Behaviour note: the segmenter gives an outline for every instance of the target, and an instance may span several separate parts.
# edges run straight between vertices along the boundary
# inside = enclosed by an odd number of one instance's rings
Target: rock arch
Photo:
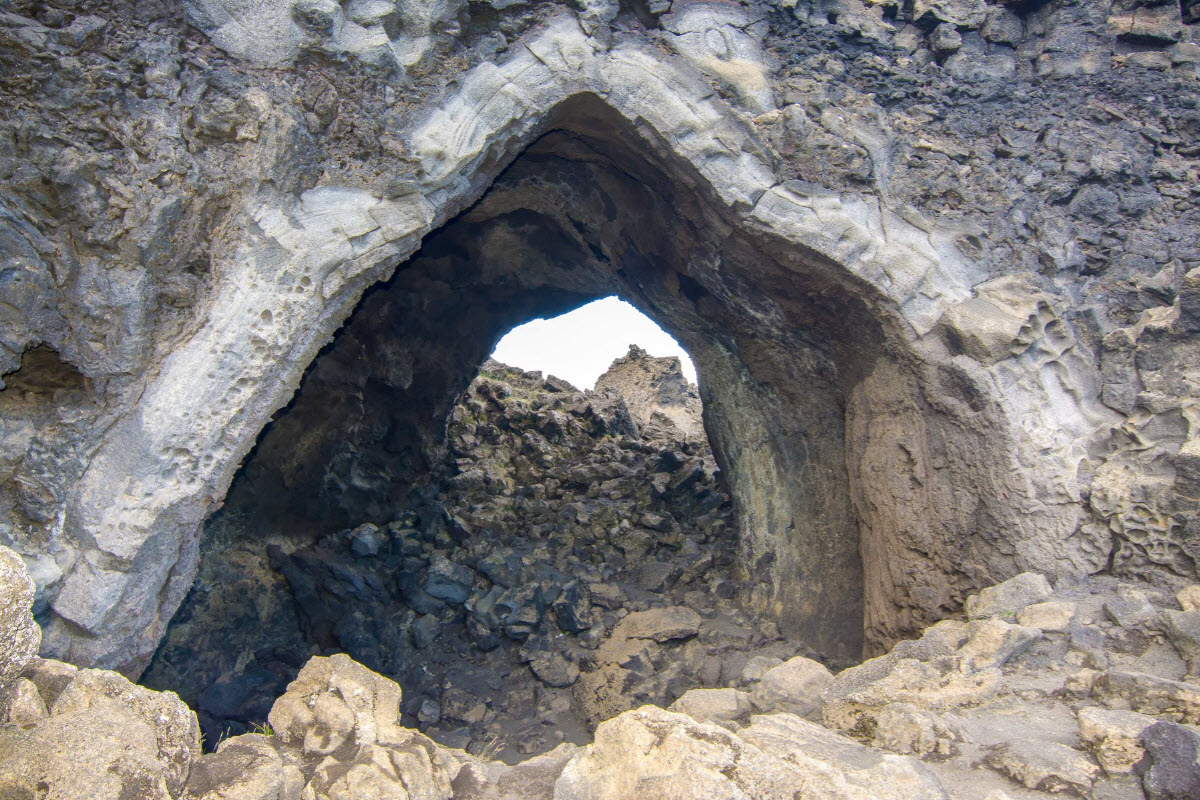
[[[696,354],[709,395],[708,428],[734,488],[752,602],[824,649],[845,654],[899,637],[953,607],[972,586],[1031,568],[1051,573],[1100,567],[1108,551],[1080,537],[1068,548],[1061,543],[1080,526],[1076,476],[1085,457],[1060,430],[1085,431],[1096,425],[1090,397],[1057,392],[1056,369],[1078,369],[1087,386],[1090,367],[1062,357],[1073,345],[1049,298],[1015,280],[985,282],[964,232],[909,221],[877,199],[842,196],[776,179],[769,150],[694,65],[639,43],[606,43],[588,35],[572,15],[554,19],[502,64],[483,63],[403,133],[411,157],[387,197],[352,186],[324,186],[295,197],[261,194],[241,210],[241,243],[220,261],[217,289],[186,342],[166,357],[132,409],[109,428],[67,503],[62,532],[78,553],[50,607],[44,650],[73,662],[141,669],[195,574],[197,527],[221,499],[259,432],[293,394],[306,367],[372,284],[385,279],[437,229],[469,208],[461,223],[486,229],[489,204],[507,214],[503,190],[474,206],[507,166],[514,204],[520,194],[518,153],[547,154],[567,163],[598,165],[670,193],[698,241],[622,280],[621,291],[654,316],[666,297],[677,298],[666,323]],[[605,226],[583,224],[575,238],[602,248]],[[1027,377],[997,389],[1005,369]],[[543,286],[584,296],[592,287]],[[728,64],[708,66],[728,80]]]

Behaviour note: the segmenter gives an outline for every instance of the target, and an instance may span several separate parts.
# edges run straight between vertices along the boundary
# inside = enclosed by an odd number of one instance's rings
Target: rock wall
[[[698,391],[684,376],[678,359],[651,356],[636,345],[631,345],[626,356],[616,360],[605,373],[597,379],[596,390],[612,389],[621,396],[638,422],[643,425],[654,421],[660,424],[664,422],[677,427],[689,438],[699,441],[705,437],[702,425],[702,405]]]
[[[487,4],[231,3],[15,3],[0,18],[0,236],[2,256],[0,539],[25,557],[36,584],[44,654],[139,673],[196,575],[198,532],[270,418],[290,401],[317,353],[358,306],[335,350],[357,342],[399,348],[383,384],[410,392],[414,417],[379,454],[380,432],[362,428],[347,440],[341,417],[306,432],[314,454],[354,448],[344,492],[297,483],[298,495],[334,508],[391,502],[376,476],[404,484],[441,439],[443,418],[497,336],[524,317],[617,292],[665,325],[696,357],[713,447],[735,501],[748,599],[829,654],[880,646],[956,608],[970,589],[1030,568],[1056,575],[1104,570],[1171,583],[1196,578],[1194,342],[1197,288],[1197,8],[1190,2],[804,0],[784,3]],[[399,328],[372,330],[372,314],[393,314]]]

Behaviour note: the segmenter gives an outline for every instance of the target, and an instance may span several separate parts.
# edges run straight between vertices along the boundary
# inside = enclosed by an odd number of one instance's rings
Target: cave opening
[[[343,649],[370,667],[399,677],[407,699],[401,709],[447,742],[516,759],[587,735],[587,727],[641,702],[666,703],[697,686],[735,686],[750,661],[807,653],[836,668],[954,607],[964,586],[945,579],[959,553],[949,546],[937,565],[927,556],[929,541],[916,541],[926,571],[892,558],[898,540],[960,512],[955,502],[931,513],[938,476],[910,474],[924,469],[929,440],[944,437],[921,386],[930,379],[948,383],[959,375],[923,370],[907,351],[909,337],[874,290],[817,253],[797,249],[764,230],[745,230],[691,169],[594,96],[580,94],[548,117],[539,136],[501,171],[479,199],[429,235],[387,281],[369,290],[342,329],[312,363],[290,405],[263,432],[228,492],[223,509],[208,520],[197,579],[142,681],[186,697],[211,723],[258,721],[309,655]],[[636,433],[656,427],[547,381],[484,362],[502,333],[525,321],[618,295],[665,329],[691,354],[700,377],[705,441],[665,441],[647,445]],[[572,552],[578,560],[553,564],[563,578],[582,568],[576,549],[597,546],[598,581],[577,573],[573,581],[516,571],[502,551],[522,539],[548,552]],[[549,489],[538,473],[563,464],[539,454],[548,433],[601,443],[608,464],[622,465],[612,476],[589,461],[594,448],[576,443],[562,449],[583,461],[554,477],[559,495],[548,513]],[[647,579],[681,591],[669,604],[608,589],[602,565],[636,561]],[[444,672],[422,670],[422,652],[457,624],[458,640],[441,640],[455,657]],[[589,501],[645,500],[624,515],[593,514]],[[535,631],[571,639],[570,652],[542,645]],[[497,412],[521,444],[480,414]],[[678,553],[708,568],[678,582],[695,565],[676,563]],[[516,708],[519,724],[497,729],[497,719]],[[644,478],[633,491],[618,484],[630,474]],[[530,395],[561,395],[529,408]],[[687,524],[702,531],[668,542]]]

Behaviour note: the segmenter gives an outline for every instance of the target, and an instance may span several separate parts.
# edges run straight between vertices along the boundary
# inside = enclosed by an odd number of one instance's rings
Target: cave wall
[[[965,589],[1030,567],[1055,575],[1108,569],[1167,582],[1196,576],[1195,322],[1198,293],[1196,11],[1189,2],[901,3],[818,0],[789,4],[531,5],[502,10],[451,3],[363,11],[328,3],[319,13],[283,0],[234,15],[221,3],[16,4],[0,24],[0,155],[4,371],[18,374],[26,351],[48,346],[79,380],[35,404],[19,376],[4,399],[1,539],[26,557],[38,586],[46,654],[137,672],[194,576],[198,525],[220,502],[245,455],[365,291],[407,261],[427,235],[475,203],[515,157],[552,128],[567,129],[639,181],[654,181],[707,244],[675,249],[676,265],[647,285],[643,268],[607,283],[677,334],[701,367],[711,439],[731,477],[756,604],[815,631],[827,569],[858,574],[869,642],[900,635],[954,607]],[[595,294],[595,283],[559,276],[511,291],[531,311]],[[470,375],[466,356],[440,378],[446,388]],[[609,244],[628,234],[612,229],[582,238]]]

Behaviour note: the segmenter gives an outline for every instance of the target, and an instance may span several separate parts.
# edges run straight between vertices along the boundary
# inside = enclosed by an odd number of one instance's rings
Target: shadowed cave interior
[[[265,719],[272,702],[311,654],[343,651],[402,684],[404,717],[443,742],[516,761],[565,741],[586,741],[589,726],[642,702],[669,703],[691,687],[736,685],[752,659],[807,653],[837,668],[887,643],[954,608],[969,585],[952,546],[900,596],[878,571],[864,602],[864,568],[888,559],[864,540],[897,494],[847,470],[864,443],[847,443],[848,430],[868,430],[875,396],[893,391],[905,399],[888,415],[922,414],[921,430],[936,436],[938,418],[923,401],[926,382],[977,411],[984,405],[965,378],[905,356],[905,338],[874,294],[827,260],[738,227],[700,181],[596,101],[584,98],[569,102],[473,205],[426,239],[420,251],[365,295],[348,322],[311,365],[291,404],[266,428],[204,533],[199,575],[142,682],[177,692],[198,710],[209,743]],[[697,364],[707,440],[660,419],[639,420],[614,391],[583,394],[563,383],[483,363],[502,334],[531,318],[555,316],[609,294],[624,298],[678,339]]]

